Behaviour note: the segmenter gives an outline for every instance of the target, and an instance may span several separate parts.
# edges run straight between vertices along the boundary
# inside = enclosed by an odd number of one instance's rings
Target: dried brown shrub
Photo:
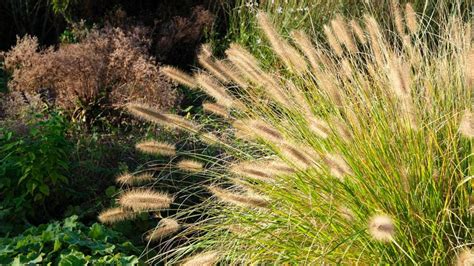
[[[182,65],[194,56],[195,51],[199,45],[205,31],[210,29],[214,22],[215,17],[210,11],[199,5],[193,8],[190,16],[173,16],[170,20],[162,21],[155,21],[154,39],[155,53],[158,59],[162,62],[166,62],[169,64],[175,64]]]
[[[40,94],[32,95],[28,93],[16,92],[11,93],[7,94],[0,93],[0,128],[7,128],[19,136],[27,134],[29,129],[28,127],[28,123],[36,121],[43,118],[35,115],[39,113],[46,107],[44,98],[43,100]]]
[[[58,49],[50,48],[39,50],[37,38],[26,36],[18,40],[17,45],[4,55],[4,62],[5,68],[12,76],[9,86],[12,90],[33,93],[46,89],[50,90],[57,105],[67,110],[73,110],[79,106],[88,106],[99,101],[107,103],[107,107],[120,106],[131,100],[145,102],[155,105],[162,109],[168,109],[176,103],[178,96],[172,84],[160,73],[159,68],[154,59],[147,53],[150,43],[147,37],[147,30],[143,27],[131,27],[126,30],[107,26],[101,29],[93,29],[83,34],[78,43],[60,45]]]

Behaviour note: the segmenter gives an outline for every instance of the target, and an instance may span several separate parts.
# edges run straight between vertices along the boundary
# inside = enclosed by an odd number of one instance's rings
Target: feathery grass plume
[[[232,126],[234,130],[235,137],[239,139],[248,140],[254,140],[256,139],[256,135],[255,134],[252,130],[247,124],[240,120],[237,120],[232,123]]]
[[[398,0],[392,0],[391,3],[391,9],[396,30],[400,36],[404,36],[405,34],[404,27],[402,19],[402,15],[400,9]]]
[[[128,103],[127,106],[128,111],[134,115],[148,121],[165,126],[172,128],[178,128],[186,130],[194,133],[199,131],[199,127],[191,121],[187,120],[180,116],[172,114],[163,113],[148,106],[144,104],[136,103]]]
[[[242,122],[247,124],[250,129],[257,135],[263,139],[267,141],[270,141],[275,143],[279,143],[283,141],[284,141],[284,139],[280,132],[275,128],[271,125],[263,121],[256,119],[252,119],[250,120],[243,120]]]
[[[339,208],[338,206],[338,211],[339,215],[345,219],[346,221],[350,222],[354,221],[355,217],[355,216],[352,210],[344,206],[340,206]]]
[[[341,15],[337,15],[336,18],[331,21],[331,24],[333,32],[336,38],[338,39],[339,43],[342,43],[350,53],[355,53],[357,52],[357,48],[348,30],[347,25],[344,19]]]
[[[238,69],[248,79],[255,84],[260,84],[260,78],[262,71],[259,66],[259,64],[255,57],[252,55],[244,48],[238,44],[232,42],[229,47],[225,52],[228,58]]]
[[[398,58],[392,58],[389,64],[389,77],[391,82],[391,86],[393,91],[398,98],[400,105],[400,109],[408,121],[411,128],[418,131],[418,120],[416,116],[416,112],[415,108],[413,104],[410,87],[409,68],[405,66],[403,62]]]
[[[285,52],[290,60],[292,65],[296,72],[300,74],[304,74],[308,69],[308,65],[303,55],[300,54],[299,51],[292,46],[286,42],[285,41],[283,48]]]
[[[359,120],[358,116],[354,110],[355,109],[348,107],[345,111],[346,119],[348,126],[347,125],[347,130],[349,131],[349,135],[352,136],[351,132],[353,133],[359,131],[360,133],[362,126]],[[348,130],[350,129],[348,128],[352,128],[352,130]]]
[[[124,173],[116,177],[116,182],[120,184],[133,185],[139,184],[147,182],[154,180],[153,174],[149,173],[145,173],[134,175],[133,175],[129,173]]]
[[[272,76],[261,69],[255,59],[250,53],[240,46],[236,44],[231,44],[230,48],[225,51],[229,59],[250,82],[265,89],[266,95],[286,107],[291,106],[287,96],[282,88],[281,88],[279,83]]]
[[[273,176],[262,164],[250,162],[243,162],[241,163],[235,164],[230,167],[230,171],[234,174],[238,176],[242,176],[261,181],[270,183],[275,181]]]
[[[277,77],[272,78],[269,74],[265,73],[261,76],[262,81],[262,85],[261,85],[265,90],[267,96],[272,99],[279,103],[287,108],[291,108],[292,106],[285,89],[283,89],[277,80],[276,81]]]
[[[127,172],[125,173],[123,173],[116,177],[115,182],[121,184],[132,184],[132,182],[129,182],[133,179],[133,175]]]
[[[375,64],[369,62],[368,64],[367,62],[367,66],[366,66],[369,77],[374,78],[378,78],[378,77],[380,73],[377,71],[376,66]]]
[[[289,95],[288,97],[292,99],[291,109],[296,110],[301,112],[302,113],[309,114],[313,113],[311,107],[306,98],[304,91],[297,87],[293,82],[287,81],[285,85]]]
[[[350,25],[352,30],[356,37],[359,41],[361,43],[365,45],[367,43],[367,39],[365,33],[358,22],[354,19],[350,21]]]
[[[336,85],[333,78],[332,80],[329,73],[320,72],[318,75],[319,88],[323,90],[322,91],[326,92],[329,97],[329,98],[335,105],[339,106],[343,106],[343,97],[341,93],[340,88],[337,87],[337,83]]]
[[[251,83],[260,86],[264,88],[267,96],[273,99],[277,102],[287,107],[291,104],[290,103],[287,96],[282,88],[276,78],[262,70],[259,66],[255,58],[247,51],[238,44],[231,44],[229,49],[225,50],[229,60],[238,68],[241,73],[249,79]]]
[[[179,161],[176,166],[180,169],[187,172],[199,172],[203,170],[203,164],[199,162],[194,160],[193,160],[186,159]]]
[[[471,48],[469,52],[467,54],[465,69],[465,75],[466,83],[468,87],[474,87],[474,48]],[[474,31],[474,26],[473,29]]]
[[[202,66],[207,70],[214,76],[223,82],[225,82],[226,83],[230,81],[228,79],[219,67],[215,62],[213,58],[208,54],[207,48],[208,44],[206,44],[201,48],[201,52],[198,56],[198,60],[201,66]]]
[[[468,138],[474,138],[474,114],[472,111],[466,110],[463,115],[460,122],[459,128],[459,132],[464,136]]]
[[[315,69],[319,68],[319,61],[317,55],[317,51],[313,44],[312,43],[308,35],[306,35],[303,31],[299,30],[297,31],[292,31],[291,35],[295,43],[304,54],[308,60],[312,68]]]
[[[382,67],[384,66],[385,58],[382,52],[382,40],[381,42],[382,34],[379,25],[373,16],[367,15],[365,15],[364,18],[367,30],[369,35],[369,39],[371,46],[373,54],[374,59],[377,64],[378,67]]]
[[[227,56],[234,55],[240,59],[253,69],[260,69],[258,60],[245,48],[239,44],[235,43],[231,43],[228,48],[225,52]]]
[[[418,29],[418,23],[416,15],[416,13],[410,3],[407,3],[405,7],[405,18],[407,27],[412,34],[413,34],[417,33]]]
[[[238,206],[244,207],[257,208],[265,208],[269,205],[269,201],[263,197],[250,193],[240,194],[224,189],[220,188],[216,186],[209,186],[208,188],[211,193],[223,202]]]
[[[136,144],[135,147],[138,150],[143,153],[155,155],[169,156],[173,156],[176,155],[176,149],[174,145],[165,142],[161,142],[150,140],[152,141],[143,141]]]
[[[142,189],[135,189],[126,192],[121,195],[118,200],[119,204],[125,208],[131,209],[135,211],[144,211],[159,210],[168,208],[173,201],[173,197],[165,193],[150,190]]]
[[[309,126],[310,129],[320,137],[324,139],[326,139],[329,135],[331,133],[331,129],[327,122],[323,120],[313,116],[308,116],[307,119]]]
[[[213,145],[220,145],[224,143],[219,137],[212,133],[208,132],[207,132],[199,135],[199,137],[202,142],[212,146]]]
[[[221,70],[224,75],[228,77],[231,81],[240,87],[244,89],[248,87],[249,86],[246,80],[237,72],[235,68],[231,63],[224,61],[220,60],[216,60],[215,63],[217,67]]]
[[[389,65],[389,76],[391,83],[393,92],[401,99],[411,98],[410,92],[410,87],[409,68],[402,62],[400,58],[393,57]]]
[[[263,161],[262,164],[264,163],[267,171],[271,173],[276,176],[285,175],[290,175],[295,173],[294,169],[284,162],[279,160],[270,160],[268,161]]]
[[[200,54],[205,57],[212,58],[213,56],[212,48],[210,44],[208,43],[204,44],[202,44],[200,50]]]
[[[211,266],[216,265],[219,259],[219,253],[216,251],[210,251],[202,253],[193,256],[185,260],[182,266]]]
[[[348,175],[352,175],[353,173],[351,168],[344,159],[341,155],[333,154],[328,154],[323,157],[323,161],[327,164],[330,170],[331,175],[332,175],[342,181],[344,181],[345,177]]]
[[[352,132],[351,131],[345,122],[341,121],[342,120],[336,117],[332,117],[329,119],[330,123],[329,123],[333,130],[336,134],[338,136],[343,140],[347,142],[349,142],[352,140],[353,136]]]
[[[455,260],[455,266],[470,266],[474,265],[474,252],[469,248],[463,248],[463,250],[459,253],[458,254]]]
[[[169,218],[164,218],[159,221],[159,222],[156,228],[155,228],[147,234],[146,239],[149,241],[159,241],[166,237],[167,237],[179,231],[181,227],[177,220]]]
[[[228,94],[225,88],[217,83],[219,82],[210,76],[210,75],[202,73],[198,73],[196,79],[201,88],[203,88],[206,93],[210,96],[214,98],[217,102],[219,104],[226,107],[226,108],[237,107],[236,101],[232,97],[232,96]]]
[[[336,38],[333,32],[329,26],[325,25],[323,27],[326,38],[327,41],[332,50],[333,50],[338,57],[342,56],[343,52],[343,50],[340,44]]]
[[[271,45],[276,54],[281,58],[288,68],[296,71],[302,73],[307,70],[307,65],[303,62],[305,62],[299,53],[284,40],[278,34],[270,21],[267,14],[263,12],[259,12],[257,15],[257,18],[259,25],[265,34]]]
[[[415,46],[412,43],[412,39],[409,35],[405,35],[403,36],[402,37],[402,42],[403,46],[406,50],[407,58],[409,59],[409,63],[414,66],[416,66],[420,65],[422,54],[419,53],[419,51],[417,51]]]
[[[392,220],[389,216],[385,215],[376,215],[371,218],[368,226],[370,235],[376,240],[382,242],[388,242],[392,240],[395,234],[395,227]]]
[[[118,222],[132,219],[136,217],[136,213],[129,211],[122,209],[124,208],[117,207],[115,208],[106,209],[99,214],[98,219],[101,223],[108,224],[113,224]]]
[[[218,104],[208,102],[204,102],[202,106],[204,111],[220,116],[226,119],[230,119],[230,115],[227,109],[224,107]]]
[[[250,184],[249,179],[247,179],[240,177],[230,177],[228,178],[231,184],[233,184],[233,186],[232,187],[246,191],[252,191],[252,188],[250,187],[251,183]],[[265,182],[267,181],[262,181]]]
[[[337,68],[336,67],[336,66],[331,58],[330,54],[327,53],[321,49],[316,49],[317,54],[318,58],[321,63],[320,69],[324,69],[323,68],[327,71],[331,71]]]
[[[314,161],[318,160],[320,158],[311,158],[311,157],[303,148],[298,146],[294,144],[284,143],[281,147],[282,156],[291,164],[293,164],[298,168],[302,169],[306,169],[314,165]]]
[[[160,71],[171,79],[179,83],[180,84],[190,88],[194,88],[198,87],[196,82],[191,76],[176,68],[171,66],[162,66],[161,68],[160,66]]]
[[[352,78],[353,74],[353,68],[351,64],[347,58],[343,58],[341,62],[341,67],[342,73],[344,76],[346,78],[350,80]]]

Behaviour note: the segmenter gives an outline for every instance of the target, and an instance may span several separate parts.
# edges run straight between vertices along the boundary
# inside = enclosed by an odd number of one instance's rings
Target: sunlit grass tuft
[[[197,172],[207,180],[193,186],[203,188],[203,202],[187,209],[180,209],[173,219],[180,221],[202,212],[205,216],[167,240],[166,244],[179,240],[181,245],[171,250],[162,250],[155,259],[170,262],[186,260],[212,264],[219,262],[226,264],[435,264],[444,265],[469,260],[473,243],[472,189],[473,163],[472,155],[473,93],[470,56],[472,48],[469,26],[454,15],[439,22],[438,34],[433,34],[425,24],[428,18],[415,12],[409,4],[402,8],[393,5],[396,28],[392,32],[368,13],[360,20],[349,21],[340,16],[325,26],[327,41],[315,41],[299,30],[291,34],[293,41],[284,39],[273,26],[269,14],[259,13],[257,17],[263,35],[278,62],[269,69],[241,45],[232,44],[226,52],[227,58],[218,61],[204,46],[201,59],[205,69],[192,78],[217,103],[205,103],[205,110],[213,113],[220,130],[215,132],[194,122],[166,114],[161,114],[147,106],[131,104],[128,108],[138,117],[176,129],[183,129],[220,149],[223,154],[213,157],[194,152],[193,160],[206,162],[206,168]],[[125,207],[141,211],[132,204],[123,204],[126,191],[119,202]]]

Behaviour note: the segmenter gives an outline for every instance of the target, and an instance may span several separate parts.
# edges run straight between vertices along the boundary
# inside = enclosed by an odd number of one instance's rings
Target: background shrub
[[[47,91],[53,98],[58,106],[69,111],[73,111],[78,108],[82,110],[95,105],[106,107],[115,107],[131,100],[135,100],[153,103],[163,109],[168,109],[176,103],[178,96],[171,83],[169,83],[159,71],[155,62],[147,53],[149,42],[146,29],[142,27],[131,27],[127,30],[110,27],[105,27],[101,29],[83,30],[81,37],[78,33],[78,43],[67,43],[62,45],[56,50],[52,48],[39,50],[37,38],[28,36],[18,40],[17,45],[5,54],[4,68],[11,74],[11,79],[8,84],[11,90],[32,93]]]

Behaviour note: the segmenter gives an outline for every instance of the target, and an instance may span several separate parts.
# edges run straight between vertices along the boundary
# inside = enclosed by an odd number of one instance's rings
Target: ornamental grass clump
[[[217,102],[219,109],[206,103],[208,112],[226,115],[210,115],[220,127],[217,133],[204,126],[183,127],[179,121],[174,128],[180,128],[208,143],[208,136],[214,136],[212,145],[223,153],[214,157],[194,151],[193,160],[207,162],[198,173],[207,180],[191,185],[205,189],[202,202],[189,208],[178,208],[172,218],[180,222],[201,211],[204,215],[162,242],[158,247],[169,247],[175,240],[181,244],[172,249],[161,248],[155,260],[171,263],[230,264],[397,264],[401,265],[424,264],[447,265],[472,260],[473,222],[471,207],[473,183],[472,128],[473,78],[467,68],[472,49],[470,25],[453,16],[439,22],[439,34],[431,34],[423,16],[415,12],[411,6],[403,8],[395,4],[394,28],[379,24],[369,13],[359,20],[348,21],[340,15],[324,28],[328,39],[320,41],[313,40],[302,31],[294,32],[291,40],[279,36],[267,14],[259,12],[258,19],[263,34],[280,62],[268,69],[242,46],[233,43],[226,52],[227,59],[214,59],[205,48],[201,56],[212,69],[200,71],[193,78],[201,89]],[[133,114],[150,121],[169,126],[170,120],[152,107],[132,108]],[[171,160],[170,165],[179,162],[175,157],[183,155],[189,156],[190,152],[179,151]],[[213,73],[219,68],[209,62],[222,62],[221,78]]]

